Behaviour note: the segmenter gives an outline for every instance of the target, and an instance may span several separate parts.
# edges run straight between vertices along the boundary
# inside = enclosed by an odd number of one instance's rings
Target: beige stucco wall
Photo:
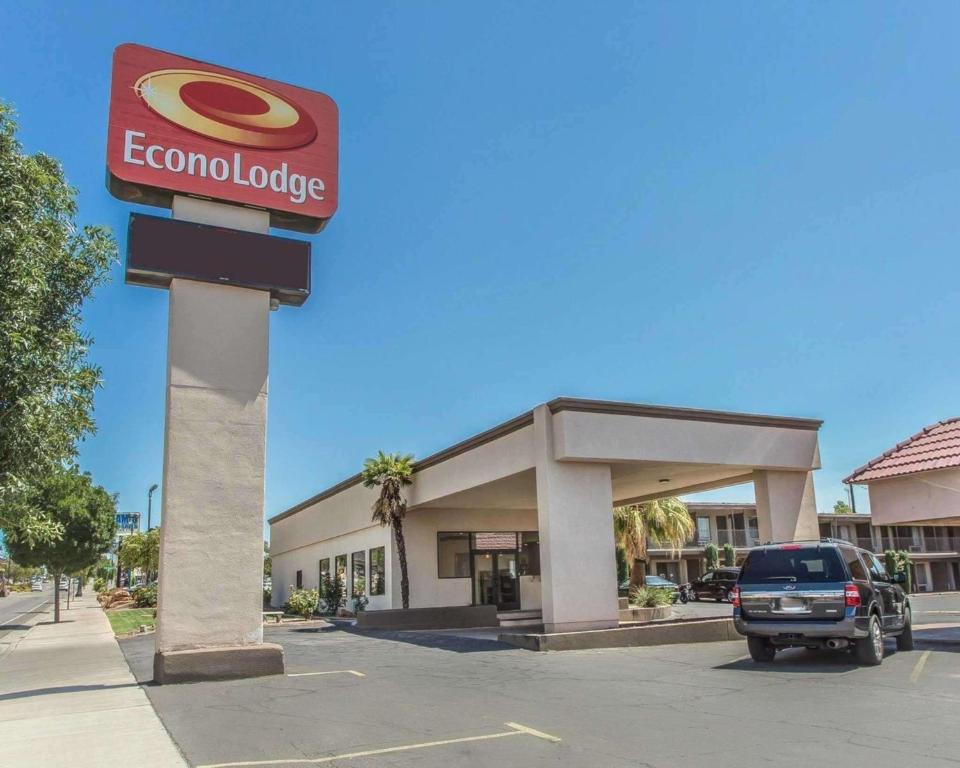
[[[167,401],[165,440],[157,646],[159,652],[208,647],[250,645],[262,642],[262,542],[268,354],[269,296],[267,292],[174,279],[170,288]]]
[[[351,554],[357,551],[365,551],[367,579],[366,590],[369,610],[391,608],[393,542],[390,529],[375,524],[366,528],[289,550],[281,554],[271,555],[273,572],[272,604],[278,608],[283,605],[289,595],[290,588],[295,585],[297,569],[303,572],[303,588],[310,589],[319,589],[319,561],[324,558],[330,558],[331,573],[334,567],[334,558],[339,555],[347,555],[347,608],[352,607],[352,567]],[[370,555],[369,550],[381,546],[385,547],[385,573],[386,587],[383,595],[370,595]]]
[[[892,525],[915,522],[929,521],[943,524],[948,520],[960,523],[960,467],[942,470],[926,472],[885,480],[872,481],[869,485],[870,508],[874,525]]]

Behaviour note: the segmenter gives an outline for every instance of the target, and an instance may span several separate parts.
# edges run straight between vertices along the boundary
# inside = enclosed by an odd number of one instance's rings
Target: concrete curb
[[[732,618],[705,618],[652,623],[629,627],[554,634],[500,634],[499,641],[534,651],[557,651],[674,644],[729,641],[743,639],[735,630]]]

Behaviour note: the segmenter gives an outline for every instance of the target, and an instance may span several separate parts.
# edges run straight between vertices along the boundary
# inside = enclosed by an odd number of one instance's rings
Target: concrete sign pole
[[[170,289],[159,597],[153,678],[162,683],[283,673],[281,646],[263,643],[262,611],[263,528],[270,294],[264,291],[173,278]],[[177,196],[173,208],[173,218],[263,233],[268,231],[269,213]]]

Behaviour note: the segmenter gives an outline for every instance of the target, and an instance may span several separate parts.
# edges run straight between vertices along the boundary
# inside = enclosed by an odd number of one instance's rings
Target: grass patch
[[[148,629],[153,629],[155,624],[154,612],[155,608],[136,608],[132,609],[123,609],[112,611],[105,611],[114,632],[118,635],[138,631],[140,625],[147,625]]]

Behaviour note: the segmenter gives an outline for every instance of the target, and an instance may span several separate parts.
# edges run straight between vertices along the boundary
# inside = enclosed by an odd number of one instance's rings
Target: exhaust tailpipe
[[[837,638],[831,638],[826,641],[826,646],[831,649],[843,649],[849,647],[849,642],[847,639]]]

